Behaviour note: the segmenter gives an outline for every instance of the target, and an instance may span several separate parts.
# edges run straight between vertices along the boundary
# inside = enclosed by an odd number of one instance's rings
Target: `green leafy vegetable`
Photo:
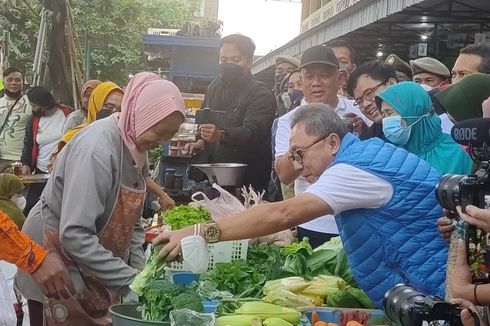
[[[143,270],[139,273],[137,275],[130,286],[131,290],[140,296],[143,295],[145,288],[150,281],[154,279],[158,279],[162,277],[165,272],[164,268],[165,264],[164,260],[159,257],[158,254],[163,246],[164,245],[160,245],[153,248],[152,253],[148,261]]]
[[[192,291],[188,291],[182,293],[171,299],[171,303],[173,310],[180,309],[189,309],[197,312],[204,313],[204,307],[201,299],[199,295]]]
[[[205,209],[201,207],[192,207],[185,205],[180,205],[164,212],[163,215],[164,223],[171,226],[172,230],[178,230],[188,226],[209,221],[211,220],[211,214]]]
[[[214,269],[207,272],[201,275],[200,280],[209,282],[219,290],[222,291],[227,291],[236,296],[241,296],[260,297],[262,291],[262,287],[265,283],[266,279],[265,275],[259,272],[252,266],[243,260],[237,260],[229,263],[217,263]]]
[[[284,251],[286,255],[294,254],[298,252],[299,251],[303,251],[303,249],[306,253],[306,254],[310,255],[313,253],[313,249],[310,244],[308,238],[304,238],[301,242],[295,242],[288,245],[284,248]]]
[[[248,247],[247,258],[247,263],[255,268],[258,273],[264,274],[267,280],[272,280],[282,278],[283,276],[282,266],[283,266],[286,258],[286,254],[284,252],[284,248],[272,244],[262,243],[255,246]]]
[[[171,303],[172,298],[178,295],[178,288],[167,280],[151,280],[145,287],[143,293],[140,297],[140,301],[142,305],[143,311],[142,310],[143,320],[160,321],[168,320],[170,311],[173,309]]]

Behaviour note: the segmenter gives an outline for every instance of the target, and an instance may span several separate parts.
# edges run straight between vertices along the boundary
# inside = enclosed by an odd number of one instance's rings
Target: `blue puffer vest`
[[[398,148],[377,138],[361,141],[352,134],[347,134],[342,142],[333,164],[344,163],[373,174],[391,183],[394,190],[392,198],[387,204],[377,209],[360,209],[342,212],[335,217],[344,247],[355,279],[373,301],[377,307],[382,308],[384,294],[396,284],[401,283],[412,285],[418,290],[430,295],[445,296],[445,277],[447,257],[447,245],[437,231],[436,220],[442,216],[442,209],[436,200],[435,188],[441,176],[429,164],[403,149]]]

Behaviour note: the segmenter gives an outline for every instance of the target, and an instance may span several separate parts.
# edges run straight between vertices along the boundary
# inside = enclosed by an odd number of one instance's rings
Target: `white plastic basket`
[[[248,246],[249,240],[239,240],[235,241],[230,241],[220,242],[212,244],[208,244],[208,253],[209,257],[207,270],[209,271],[215,267],[216,263],[225,262],[229,262],[241,259],[246,260],[248,250]],[[186,262],[173,262],[167,266],[167,270],[172,271],[189,271],[188,267],[186,266]]]

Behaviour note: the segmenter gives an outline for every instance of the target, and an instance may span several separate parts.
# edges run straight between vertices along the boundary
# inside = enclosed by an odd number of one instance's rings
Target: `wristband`
[[[477,289],[478,285],[481,285],[479,284],[475,284],[474,287],[474,302],[475,302],[477,306],[483,306],[479,301],[477,295]]]

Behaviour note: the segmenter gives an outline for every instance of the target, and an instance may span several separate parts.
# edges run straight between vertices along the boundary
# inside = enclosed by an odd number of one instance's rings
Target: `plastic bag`
[[[187,309],[181,309],[177,310],[172,310],[170,313],[170,322],[172,326],[187,326],[191,325],[210,326],[214,326],[216,319],[214,314],[210,314],[200,313]]]
[[[194,282],[192,285],[193,288],[199,295],[203,300],[207,300],[211,301],[213,300],[234,299],[233,295],[230,292],[217,290],[216,287],[207,281],[197,281],[199,282]]]
[[[200,206],[206,209],[211,213],[213,220],[218,220],[238,213],[247,209],[238,199],[218,185],[214,183],[212,187],[219,191],[220,195],[218,198],[211,200],[202,192],[197,192],[192,195],[191,198],[193,202],[188,205],[195,208]],[[202,200],[196,199],[200,197],[204,198]]]
[[[0,270],[0,305],[2,308],[2,313],[0,313],[0,326],[11,326],[17,324],[17,317],[14,308],[14,306],[11,295],[12,289],[12,285],[8,283],[3,274]]]

